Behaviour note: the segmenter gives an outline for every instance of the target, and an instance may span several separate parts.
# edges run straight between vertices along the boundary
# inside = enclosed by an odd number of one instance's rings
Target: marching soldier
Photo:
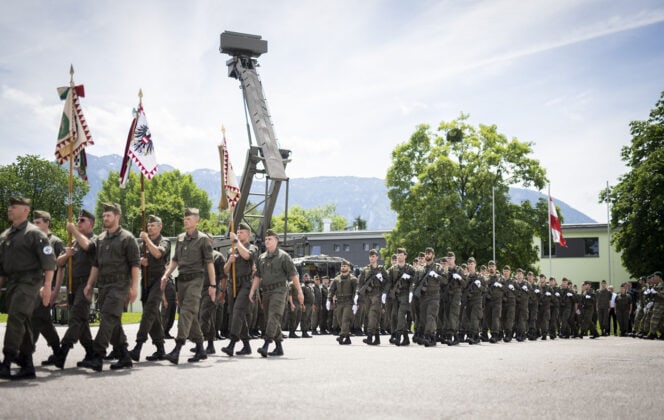
[[[330,308],[332,299],[336,298],[335,310],[341,329],[339,336],[337,340],[340,345],[347,345],[351,344],[350,335],[350,328],[353,316],[353,313],[357,312],[357,305],[352,303],[357,290],[357,279],[350,271],[350,263],[345,259],[341,264],[341,272],[333,281],[329,290],[326,306]]]
[[[537,320],[537,331],[542,340],[546,340],[549,329],[549,326],[551,314],[551,304],[553,296],[552,289],[547,284],[547,280],[545,274],[540,274],[539,279],[540,300],[539,302]]]
[[[549,287],[552,293],[551,302],[551,314],[549,328],[549,338],[553,340],[557,337],[560,331],[560,307],[562,299],[560,287],[558,286],[555,278],[550,276],[549,281]]]
[[[178,365],[181,348],[189,337],[196,345],[196,351],[194,357],[190,358],[187,362],[197,362],[208,358],[203,343],[203,335],[198,319],[201,300],[201,290],[204,282],[208,282],[208,296],[211,301],[216,300],[216,283],[212,249],[208,236],[197,229],[199,218],[199,210],[195,208],[187,208],[184,213],[184,224],[185,232],[178,235],[175,252],[169,265],[161,280],[161,289],[164,290],[169,277],[174,270],[178,268],[177,286],[178,300],[180,307],[180,315],[178,323],[178,331],[174,349],[163,358],[176,365]]]
[[[650,321],[649,334],[646,338],[649,339],[658,339],[657,332],[659,329],[664,335],[664,331],[661,331],[662,326],[662,322],[664,322],[664,283],[662,280],[662,274],[659,270],[652,274],[653,280],[653,286],[651,290],[651,294],[654,302],[652,309],[651,308],[652,313]]]
[[[503,299],[503,289],[504,287],[503,280],[496,270],[496,262],[492,260],[488,262],[488,281],[487,279],[488,290],[486,296],[486,301],[487,305],[484,312],[484,323],[491,332],[491,337],[489,340],[487,330],[483,331],[483,338],[494,344],[499,342],[501,333],[501,318]]]
[[[406,346],[410,344],[408,334],[410,330],[410,326],[407,321],[410,310],[410,305],[412,298],[412,286],[416,272],[415,268],[406,262],[407,253],[405,248],[397,248],[397,263],[391,267],[388,274],[390,289],[389,295],[394,300],[392,311],[392,324],[391,328],[393,336],[390,340],[390,343],[400,346]],[[403,336],[403,341],[400,340]]]
[[[501,323],[503,330],[503,342],[510,342],[513,337],[513,331],[515,319],[516,305],[516,283],[511,276],[511,269],[509,265],[505,265],[503,268],[503,278],[504,282],[502,311],[501,318]]]
[[[541,290],[535,280],[534,272],[529,271],[527,274],[527,281],[529,289],[528,296],[528,339],[532,341],[537,340],[538,336],[536,331],[538,318],[539,304],[541,297]]]
[[[199,310],[199,323],[204,340],[208,342],[205,350],[206,354],[215,354],[214,341],[216,337],[216,316],[218,301],[216,294],[221,288],[223,279],[225,279],[224,272],[225,258],[219,251],[212,249],[212,258],[214,270],[214,283],[204,281],[201,291],[201,302]],[[215,300],[208,299],[210,291],[214,286],[215,290]],[[214,243],[212,234],[207,234],[211,248]],[[195,347],[189,350],[194,353],[197,351]]]
[[[459,344],[458,333],[459,335],[459,323],[461,311],[461,298],[462,292],[467,286],[467,280],[463,277],[463,273],[461,268],[455,265],[455,254],[450,251],[447,253],[448,275],[447,293],[448,299],[446,310],[446,327],[444,343],[450,346]]]
[[[415,293],[420,295],[421,314],[420,317],[422,324],[424,322],[422,342],[426,347],[432,347],[436,345],[437,341],[436,333],[437,331],[441,289],[444,284],[447,284],[448,279],[441,265],[435,262],[435,252],[433,248],[429,247],[425,249],[424,260],[419,279],[418,288]]]
[[[387,272],[382,265],[378,265],[378,252],[374,249],[369,250],[369,265],[366,266],[359,275],[357,291],[355,299],[356,305],[360,297],[364,297],[364,303],[367,307],[368,317],[367,338],[362,341],[368,345],[380,345],[380,314],[382,306],[386,301],[386,288],[388,276]]]
[[[41,230],[28,221],[31,202],[28,198],[10,197],[8,209],[8,218],[12,225],[0,235],[0,290],[6,281],[8,315],[3,348],[4,358],[0,366],[0,379],[24,379],[36,377],[32,356],[35,350],[31,320],[37,296],[41,295],[41,304],[45,306],[49,304],[51,299],[51,285],[55,268],[55,258],[53,249],[46,236]],[[20,368],[17,374],[11,375],[11,362],[18,364]]]
[[[625,338],[628,334],[629,330],[629,316],[631,312],[632,306],[632,299],[631,295],[627,293],[627,288],[625,284],[621,284],[620,292],[616,298],[616,314],[620,330],[620,336]]]
[[[467,342],[472,345],[480,343],[479,333],[481,320],[483,311],[482,308],[483,296],[486,290],[485,280],[480,274],[476,272],[476,260],[471,256],[467,262],[467,267],[468,271],[467,280],[468,284],[467,289],[467,299],[466,310],[468,322],[468,327],[467,331],[468,335]]]
[[[580,317],[581,332],[579,337],[583,338],[590,329],[592,339],[600,337],[595,324],[592,322],[593,314],[596,309],[596,294],[592,289],[589,281],[584,281],[582,288],[582,297],[580,307],[581,312]]]
[[[282,344],[281,321],[284,311],[286,301],[287,283],[290,278],[298,291],[297,298],[300,305],[304,304],[304,298],[299,281],[298,273],[290,256],[284,251],[278,247],[279,236],[271,229],[267,229],[265,236],[266,252],[260,255],[256,263],[256,268],[249,296],[250,300],[254,301],[254,295],[260,286],[262,293],[262,300],[265,312],[266,322],[265,341],[263,346],[257,350],[262,357],[275,356],[280,356],[284,355]],[[269,345],[274,340],[276,347],[272,352],[267,352]]]
[[[515,311],[516,317],[516,340],[520,342],[524,341],[526,338],[526,327],[529,317],[529,309],[531,297],[533,294],[529,283],[524,280],[524,270],[518,267],[516,274],[516,282],[517,282],[515,291],[516,301],[516,307]]]

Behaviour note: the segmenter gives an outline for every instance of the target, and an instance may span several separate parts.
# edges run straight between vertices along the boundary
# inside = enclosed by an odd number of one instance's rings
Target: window
[[[369,251],[370,249],[369,243],[363,243],[363,250],[365,251]]]
[[[320,255],[321,253],[321,246],[319,245],[313,245],[311,249],[311,255]]]
[[[552,256],[559,258],[570,258],[599,257],[599,237],[590,237],[586,238],[566,238],[567,247],[563,247],[558,244],[553,244],[553,249]],[[547,247],[548,249],[548,241],[542,241],[542,257],[548,257]]]
[[[373,243],[373,247],[371,247],[377,251],[381,250],[380,249],[380,245],[376,243]]]
[[[350,252],[350,245],[348,244],[343,244],[343,248],[344,252]]]
[[[333,251],[336,252],[340,252],[341,249],[339,244],[333,244]]]

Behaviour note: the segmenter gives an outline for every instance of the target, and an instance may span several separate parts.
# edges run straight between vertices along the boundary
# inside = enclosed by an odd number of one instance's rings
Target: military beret
[[[657,271],[653,273],[653,276],[656,276],[663,277],[663,276],[661,271]]]
[[[442,257],[441,260],[441,262],[447,262],[447,257]]]
[[[199,216],[199,209],[195,208],[186,208],[184,214],[185,217],[190,216]]]
[[[50,221],[51,220],[51,216],[50,213],[47,212],[42,210],[36,210],[34,211],[33,212],[33,219],[42,219],[46,221]]]
[[[545,274],[541,274],[540,273],[539,278],[546,278],[546,275]]]
[[[274,237],[278,239],[279,236],[278,235],[273,229],[268,229],[265,234],[266,237],[270,237],[270,236]]]
[[[79,215],[79,217],[84,217],[94,221],[96,218],[94,214],[89,211],[85,209],[81,209]]]
[[[374,249],[372,249],[369,251],[369,255],[378,255],[378,251]]]
[[[467,261],[467,263],[476,263],[476,261],[474,257],[469,257]]]
[[[425,249],[425,253],[435,253],[433,248],[432,247],[428,247]]]
[[[399,248],[397,248],[397,254],[402,253],[407,255],[407,252],[405,248],[401,247]]]
[[[447,257],[450,258],[455,257],[455,256],[454,252],[450,251],[447,252]]]
[[[12,205],[20,205],[31,206],[31,199],[19,196],[13,196],[9,198],[9,204]]]
[[[149,215],[148,218],[148,223],[153,223],[162,224],[162,219],[159,217],[155,215]]]
[[[343,259],[341,263],[341,265],[345,265],[349,266],[351,265],[349,261],[345,259]]]
[[[120,204],[116,203],[103,203],[103,212],[112,212],[117,215],[122,213]]]
[[[503,268],[503,270],[510,270],[511,272],[511,267],[509,265],[505,265]]]
[[[487,268],[487,266],[483,265],[481,265],[480,270],[486,270]]]
[[[531,276],[529,275],[533,275],[535,274],[531,271],[529,271],[528,270],[527,275]]]
[[[242,230],[251,231],[251,229],[249,225],[247,223],[243,222],[239,224],[238,229],[238,230]]]
[[[496,264],[494,260],[490,260],[488,263],[489,266],[493,266],[491,265],[495,266]]]
[[[525,271],[521,268],[517,268],[516,272],[518,273],[521,272],[519,273],[524,273]]]
[[[418,254],[418,258],[421,258],[425,256],[425,253],[423,252],[419,252]]]

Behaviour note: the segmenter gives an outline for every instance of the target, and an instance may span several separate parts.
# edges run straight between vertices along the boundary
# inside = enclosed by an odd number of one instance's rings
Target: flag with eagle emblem
[[[120,175],[120,186],[124,188],[128,179],[131,161],[135,162],[143,174],[148,180],[152,178],[158,169],[152,137],[142,105],[139,105],[138,110],[134,110],[134,117],[128,135]]]

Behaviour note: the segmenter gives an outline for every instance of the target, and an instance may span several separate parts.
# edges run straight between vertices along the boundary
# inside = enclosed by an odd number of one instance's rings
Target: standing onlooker
[[[611,298],[609,304],[609,320],[608,331],[610,336],[612,330],[614,336],[618,336],[618,326],[616,316],[616,301],[617,295],[614,291],[613,285],[609,285],[608,289],[611,294]]]

